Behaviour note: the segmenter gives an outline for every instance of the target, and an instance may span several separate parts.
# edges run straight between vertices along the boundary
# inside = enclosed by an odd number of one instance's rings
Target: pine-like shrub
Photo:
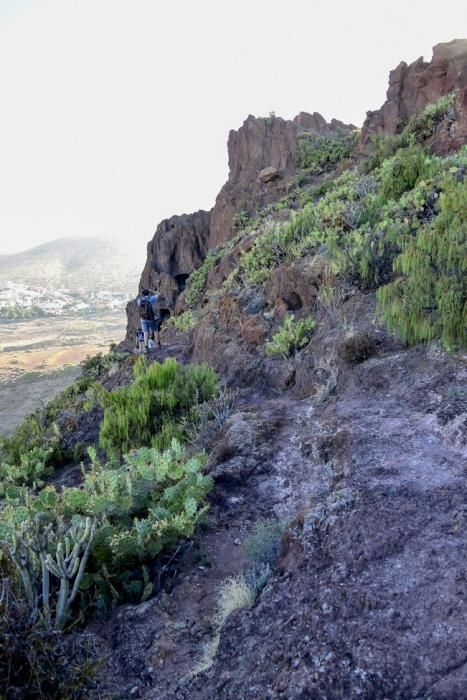
[[[452,178],[445,183],[440,198],[440,212],[430,224],[421,227],[415,234],[401,239],[402,251],[393,264],[397,277],[392,283],[380,289],[378,295],[382,317],[390,329],[396,331],[409,343],[431,340],[438,337],[447,348],[466,345],[467,317],[467,190],[465,183]]]
[[[393,158],[386,160],[383,164],[381,174],[381,179],[380,198],[383,203],[389,200],[398,200],[403,193],[409,190],[413,189],[418,180],[428,174],[427,157],[422,147],[418,145],[414,145],[408,148],[399,149]]]
[[[104,409],[104,415],[100,431],[100,444],[111,459],[117,460],[132,449],[142,446],[152,446],[166,450],[174,437],[181,439],[183,435],[181,419],[190,415],[198,404],[210,399],[216,394],[217,384],[215,372],[206,365],[181,366],[174,358],[167,358],[162,364],[156,363],[148,365],[142,357],[136,364],[134,370],[134,380],[131,385],[110,391],[101,391],[99,397]]]

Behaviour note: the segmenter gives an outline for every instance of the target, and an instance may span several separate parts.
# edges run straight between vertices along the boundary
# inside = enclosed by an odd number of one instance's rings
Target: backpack
[[[151,321],[154,320],[155,316],[150,299],[143,297],[140,302],[139,307],[140,314],[140,318],[147,321]]]

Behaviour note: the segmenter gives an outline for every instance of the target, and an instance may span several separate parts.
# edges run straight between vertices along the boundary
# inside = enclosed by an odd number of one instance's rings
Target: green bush
[[[50,462],[53,451],[52,447],[45,448],[37,446],[29,450],[22,453],[16,463],[10,463],[3,461],[0,464],[0,498],[4,497],[10,488],[18,486],[33,486],[42,487],[45,479],[53,472],[53,467]]]
[[[299,167],[310,171],[316,174],[320,174],[326,171],[329,167],[334,165],[340,161],[350,157],[354,150],[358,137],[358,131],[339,130],[321,135],[310,132],[303,132],[298,135],[296,162]]]
[[[309,343],[315,325],[315,321],[311,319],[302,319],[294,322],[294,315],[291,314],[285,318],[282,328],[266,344],[266,352],[268,355],[281,354],[285,357],[289,357]]]
[[[418,145],[414,145],[407,148],[398,150],[393,158],[387,160],[383,163],[380,175],[381,179],[380,194],[380,198],[383,203],[389,200],[397,200],[407,191],[413,189],[419,179],[428,175],[428,161],[427,156],[422,147]]]
[[[87,356],[85,360],[81,363],[82,377],[89,379],[98,379],[104,372],[109,370],[114,364],[119,364],[129,356],[129,353],[125,352],[120,352],[113,350],[111,350],[106,354],[99,353],[93,356]]]
[[[394,135],[373,134],[370,139],[368,157],[363,166],[364,171],[370,172],[380,166],[384,160],[392,157],[398,149],[410,146],[417,142],[422,143],[434,133],[439,123],[448,115],[455,117],[455,111],[456,93],[451,93],[440,97],[435,103],[429,103],[421,113],[413,115],[401,133]]]
[[[261,284],[269,278],[271,270],[285,262],[289,262],[296,258],[301,256],[306,248],[315,250],[323,240],[323,232],[320,228],[320,223],[313,205],[309,204],[301,210],[293,214],[290,220],[281,226],[270,228],[256,238],[254,245],[239,260],[239,275],[244,285]]]
[[[189,459],[181,445],[173,439],[170,448],[162,453],[154,448],[142,448],[126,455],[118,465],[102,464],[97,458],[95,450],[89,449],[93,465],[85,472],[82,487],[64,487],[60,492],[50,485],[35,495],[24,489],[19,489],[7,498],[0,513],[0,539],[11,543],[19,528],[23,531],[39,514],[44,529],[51,525],[55,531],[58,523],[70,523],[92,517],[95,526],[85,573],[81,580],[80,589],[86,601],[94,601],[93,606],[108,605],[113,601],[131,600],[136,601],[151,594],[152,586],[147,567],[165,548],[175,545],[180,538],[191,536],[206,507],[205,499],[212,485],[211,479],[200,472],[206,457],[200,454]],[[51,555],[55,557],[55,540],[49,542]]]
[[[192,310],[188,310],[177,316],[171,316],[167,324],[169,326],[173,326],[177,330],[181,332],[186,332],[195,326],[197,320],[197,316]]]
[[[236,211],[232,221],[234,230],[239,231],[244,229],[248,224],[250,220],[250,216],[248,212],[244,210]]]
[[[61,448],[61,437],[59,425],[59,419],[63,413],[72,409],[81,410],[84,406],[86,399],[86,392],[93,386],[95,381],[92,377],[85,374],[77,378],[74,383],[63,390],[42,408],[38,409],[34,414],[27,416],[19,426],[8,436],[0,436],[0,469],[4,479],[10,484],[16,483],[20,485],[38,483],[52,472],[54,467],[58,465],[71,456]]]
[[[448,348],[466,344],[467,338],[467,189],[464,182],[452,178],[444,184],[440,200],[440,212],[431,223],[422,227],[412,235],[401,238],[402,253],[395,259],[394,268],[397,276],[394,282],[380,289],[378,295],[382,317],[391,329],[396,331],[409,343],[439,339]]]
[[[206,286],[206,284],[209,273],[219,261],[222,257],[222,253],[218,251],[209,251],[202,264],[193,272],[192,272],[187,281],[187,288],[185,294],[185,300],[189,306],[194,306],[200,301]]]
[[[101,390],[99,398],[104,409],[104,415],[100,431],[100,444],[111,459],[119,459],[130,450],[137,447],[151,445],[160,449],[168,448],[173,437],[181,439],[183,435],[181,420],[192,413],[197,405],[212,398],[216,394],[217,382],[215,372],[206,365],[181,366],[174,358],[167,358],[163,364],[155,363],[148,365],[142,357],[136,364],[134,370],[134,380],[131,385],[110,391]]]
[[[402,139],[405,144],[409,143],[411,139],[421,142],[432,136],[438,125],[445,117],[449,115],[456,118],[455,103],[458,96],[453,92],[442,96],[436,102],[428,104],[422,112],[413,116],[409,121],[402,133]]]

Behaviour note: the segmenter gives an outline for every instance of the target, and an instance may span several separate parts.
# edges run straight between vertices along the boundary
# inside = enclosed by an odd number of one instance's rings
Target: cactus
[[[53,575],[60,579],[60,586],[56,608],[55,627],[61,629],[66,620],[70,607],[76,597],[79,589],[79,585],[85,569],[96,525],[88,516],[85,521],[71,525],[64,537],[58,544],[56,549],[55,558],[48,554],[45,560],[46,567]],[[70,585],[73,580],[73,585],[70,593]]]
[[[52,619],[50,601],[50,573],[60,580],[55,609],[54,627],[58,629],[62,628],[67,618],[70,607],[75,600],[86,565],[95,531],[96,523],[88,517],[84,522],[80,520],[69,526],[62,526],[54,533],[52,522],[45,525],[41,516],[36,514],[34,520],[21,524],[7,545],[10,556],[18,569],[33,620],[37,619],[41,613],[47,627],[52,627]],[[57,542],[54,558],[49,551],[51,542]],[[37,593],[41,588],[41,598]]]

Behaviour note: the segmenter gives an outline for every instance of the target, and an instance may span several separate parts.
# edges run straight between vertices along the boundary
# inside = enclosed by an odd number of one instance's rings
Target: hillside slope
[[[134,292],[134,280],[140,255],[128,246],[95,237],[86,237],[80,238],[64,237],[43,244],[20,253],[5,255],[0,255],[0,283],[11,282],[32,286],[44,286],[50,288],[65,288],[71,291],[90,291],[111,290],[115,286],[121,292]]]
[[[184,343],[191,361],[208,361],[232,386],[243,387],[243,397],[208,462],[216,482],[215,511],[199,541],[209,562],[207,569],[187,566],[180,583],[168,597],[121,611],[103,633],[114,652],[106,673],[118,675],[139,697],[222,698],[458,698],[464,694],[466,668],[465,504],[464,499],[467,459],[466,357],[459,351],[465,343],[465,203],[449,228],[454,238],[452,280],[461,275],[455,326],[445,327],[435,301],[407,312],[416,293],[435,294],[411,280],[408,264],[402,278],[396,260],[405,250],[399,243],[440,225],[439,193],[451,190],[465,202],[466,144],[467,84],[467,40],[435,47],[432,63],[403,64],[391,74],[387,104],[368,117],[360,134],[341,124],[328,125],[317,115],[301,115],[292,121],[250,118],[229,137],[230,176],[204,226],[206,258],[200,266],[190,251],[190,220],[173,220],[180,233],[171,239],[170,260],[186,260],[179,268],[167,265],[164,234],[158,229],[151,245],[141,284],[160,285],[174,319],[165,332],[166,342]],[[252,609],[231,614],[221,631],[218,651],[215,647],[217,592],[225,577],[251,573],[249,561],[237,550],[261,518],[285,519],[289,522],[276,572],[269,577]],[[293,323],[311,318],[316,324],[311,340],[292,336]],[[277,352],[273,355],[273,342],[292,314],[294,318]],[[407,350],[406,342],[435,341],[434,345]],[[130,304],[128,334],[138,321]],[[448,355],[440,342],[458,352]]]
[[[369,115],[362,129],[302,112],[293,120],[249,117],[229,138],[229,176],[212,209],[161,221],[150,244],[140,284],[160,290],[163,315],[162,346],[137,359],[132,338],[140,318],[134,303],[129,303],[127,335],[116,353],[90,359],[76,383],[23,426],[5,446],[14,460],[2,465],[9,483],[0,511],[0,526],[16,533],[20,517],[46,540],[61,565],[64,545],[59,539],[64,524],[80,523],[79,546],[87,547],[86,571],[67,612],[73,634],[55,638],[93,643],[101,662],[95,676],[78,676],[76,696],[216,700],[319,700],[453,700],[465,696],[467,620],[467,516],[465,498],[467,475],[467,155],[465,125],[467,110],[467,39],[436,46],[432,61],[402,65],[391,75],[387,103]],[[31,448],[32,460],[24,458],[24,440]],[[67,578],[80,575],[76,560]],[[84,634],[75,633],[79,622],[86,626]]]

